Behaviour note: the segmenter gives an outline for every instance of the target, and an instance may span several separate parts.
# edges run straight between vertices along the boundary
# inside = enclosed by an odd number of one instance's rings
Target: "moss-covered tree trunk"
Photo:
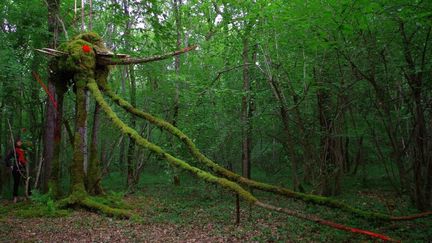
[[[84,168],[83,168],[85,148],[85,129],[87,118],[86,101],[87,97],[85,89],[87,80],[93,76],[93,72],[92,74],[91,71],[86,71],[89,73],[82,72],[76,73],[74,77],[76,88],[76,109],[74,141],[74,145],[73,158],[71,169],[71,183],[72,185],[71,190],[72,194],[79,193],[85,193],[84,178]]]

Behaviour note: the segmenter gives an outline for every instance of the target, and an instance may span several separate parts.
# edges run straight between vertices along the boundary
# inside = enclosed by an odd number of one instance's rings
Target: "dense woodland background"
[[[44,145],[53,140],[44,136],[52,103],[31,73],[38,73],[45,83],[48,78],[48,58],[34,49],[51,46],[56,47],[82,31],[82,26],[100,34],[113,52],[139,56],[149,56],[169,52],[194,44],[199,46],[197,50],[168,60],[141,65],[112,67],[109,82],[116,92],[141,109],[167,120],[190,136],[204,153],[225,167],[251,178],[269,182],[299,191],[334,197],[352,203],[371,200],[362,196],[372,194],[376,204],[362,206],[391,214],[404,214],[432,209],[432,74],[431,55],[432,2],[419,0],[341,1],[263,1],[135,0],[95,1],[86,5],[83,20],[80,2],[68,0],[3,0],[0,6],[0,155],[4,156],[12,146],[8,120],[15,135],[32,142],[29,153],[32,179],[36,177],[41,162],[41,179],[33,180],[31,186],[42,192],[46,191],[51,165]],[[102,114],[100,124],[99,155],[103,168],[103,186],[108,191],[136,192],[160,183],[201,188],[205,194],[209,189],[175,168],[168,166],[150,152],[140,148],[123,135]],[[72,89],[66,94],[60,158],[61,187],[64,194],[68,193],[72,150],[68,128],[74,124],[74,94]],[[118,108],[117,113],[145,137],[181,158],[191,159],[182,145],[166,133],[125,113]],[[3,198],[10,198],[10,172],[2,168],[0,191]],[[430,230],[421,231],[422,239],[432,239]],[[88,111],[92,118],[95,103],[91,100]],[[54,20],[56,29],[48,29],[48,19]],[[46,7],[58,5],[59,12]],[[91,117],[88,123],[89,130],[94,125]]]

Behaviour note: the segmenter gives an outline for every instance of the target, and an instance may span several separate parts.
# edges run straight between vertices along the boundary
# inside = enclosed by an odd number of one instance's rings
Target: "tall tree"
[[[43,187],[44,191],[48,191],[48,183],[52,178],[53,182],[53,186],[57,184],[57,171],[52,171],[53,166],[54,152],[56,146],[60,146],[61,134],[61,120],[57,118],[57,113],[56,108],[51,100],[47,97],[45,113],[44,140],[43,154],[44,166],[44,174]],[[48,46],[55,49],[59,41],[60,25],[59,20],[60,0],[47,0],[48,6],[48,32],[50,35]],[[48,68],[48,91],[52,94],[56,94],[55,80],[53,70],[55,67],[51,65]],[[55,169],[59,167],[56,164]],[[58,159],[57,161],[54,163],[58,163]]]

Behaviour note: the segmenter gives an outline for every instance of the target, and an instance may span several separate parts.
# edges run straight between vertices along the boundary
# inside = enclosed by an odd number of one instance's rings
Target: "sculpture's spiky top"
[[[58,66],[60,70],[68,72],[91,72],[95,70],[96,66],[96,56],[97,52],[103,52],[109,51],[104,44],[101,37],[97,34],[92,32],[86,32],[76,36],[71,40],[65,43],[60,46],[60,50],[64,52],[68,53],[68,55],[60,57],[59,58]]]
[[[52,68],[56,74],[56,83],[57,87],[66,87],[67,84],[74,85],[77,83],[76,75],[79,74],[90,77],[94,77],[97,83],[101,84],[105,84],[109,71],[108,66],[97,64],[97,53],[109,53],[109,51],[104,44],[102,38],[97,34],[93,32],[85,32],[77,35],[59,47],[59,51],[66,54],[57,56],[53,59]]]

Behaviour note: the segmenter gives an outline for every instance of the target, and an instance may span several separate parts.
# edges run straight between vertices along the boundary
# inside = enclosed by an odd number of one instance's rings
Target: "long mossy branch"
[[[397,241],[387,236],[364,230],[354,228],[325,220],[313,215],[307,215],[296,211],[274,206],[261,202],[255,197],[236,183],[227,179],[218,177],[200,169],[192,166],[186,162],[173,156],[166,152],[160,147],[150,142],[146,139],[139,135],[137,131],[126,125],[115,113],[104,99],[102,94],[94,80],[89,80],[87,86],[97,102],[114,124],[114,125],[118,127],[123,134],[126,134],[132,138],[139,145],[150,150],[173,165],[177,166],[210,183],[216,184],[234,192],[247,201],[259,207],[274,211],[280,212],[295,217],[331,227],[337,229],[359,234],[366,235],[370,237],[382,239],[390,241]]]
[[[229,179],[252,188],[277,194],[315,204],[339,209],[367,219],[394,220],[413,219],[427,216],[432,214],[431,212],[409,216],[399,217],[395,217],[380,213],[367,211],[355,208],[347,204],[327,197],[297,192],[291,190],[286,188],[280,187],[257,181],[246,178],[227,169],[214,162],[203,154],[197,147],[189,137],[180,130],[168,122],[160,118],[155,117],[148,113],[140,110],[134,107],[128,102],[113,92],[111,88],[105,84],[102,88],[107,95],[117,104],[128,112],[133,114],[146,120],[160,128],[170,133],[180,139],[186,146],[192,155],[200,162],[204,164],[218,174]]]
[[[117,104],[128,112],[140,117],[146,120],[160,128],[163,129],[177,137],[185,144],[190,152],[199,162],[203,163],[217,173],[236,182],[249,186],[252,188],[274,193],[316,204],[339,208],[339,209],[367,218],[389,219],[389,216],[382,214],[363,211],[332,199],[326,197],[296,192],[288,189],[260,182],[243,177],[221,166],[205,156],[200,151],[190,138],[180,130],[165,120],[155,117],[148,113],[140,110],[134,107],[128,102],[113,92],[109,86],[101,87],[108,96]]]

